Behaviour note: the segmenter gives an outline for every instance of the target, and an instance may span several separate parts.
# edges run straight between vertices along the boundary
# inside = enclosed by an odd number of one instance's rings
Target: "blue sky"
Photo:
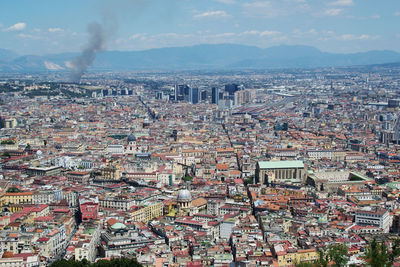
[[[263,48],[281,44],[314,46],[324,51],[335,52],[356,52],[377,49],[388,49],[400,52],[400,0],[220,0],[67,0],[0,0],[0,48],[10,49],[22,54],[42,54],[78,51],[84,46],[87,39],[86,27],[90,22],[97,21],[106,25],[115,25],[110,28],[106,46],[108,50],[140,50],[153,48],[211,43],[233,43],[259,46]]]

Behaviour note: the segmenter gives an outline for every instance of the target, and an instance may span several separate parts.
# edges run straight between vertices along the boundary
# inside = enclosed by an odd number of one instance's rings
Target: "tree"
[[[246,185],[250,184],[254,184],[254,182],[255,176],[253,175],[249,176],[244,180],[244,182]]]
[[[9,193],[18,193],[22,192],[19,188],[15,187],[12,187],[8,188],[6,192]]]
[[[392,247],[390,252],[384,241],[380,243],[374,238],[370,243],[366,251],[365,259],[367,263],[367,266],[376,267],[391,267],[395,261],[396,258],[400,256],[400,240],[396,240]]]
[[[328,254],[329,260],[333,261],[335,266],[339,267],[346,266],[348,261],[347,254],[348,250],[345,244],[333,244],[328,247]]]
[[[5,119],[1,117],[0,118],[0,129],[3,128],[5,128]]]
[[[330,245],[325,253],[323,251],[319,251],[319,259],[313,262],[309,263],[300,263],[296,264],[296,267],[327,267],[330,262],[332,261],[336,267],[342,267],[347,266],[348,259],[347,256],[348,249],[347,249],[346,245],[342,244],[333,244],[331,245]]]
[[[187,175],[183,177],[182,180],[188,182],[192,180],[194,178],[189,175]]]
[[[59,260],[54,262],[49,266],[52,267],[144,267],[135,260],[137,259],[121,258],[116,258],[114,259],[109,260],[111,261],[105,260],[100,260],[95,263],[91,263],[89,262],[85,259],[81,261],[69,260]]]
[[[2,140],[1,145],[10,145],[15,144],[15,141],[11,139],[8,139],[3,141]]]
[[[89,262],[85,259],[81,261],[70,260],[66,260],[62,259],[64,260],[59,260],[54,262],[49,266],[52,267],[87,267],[91,266],[90,262]]]

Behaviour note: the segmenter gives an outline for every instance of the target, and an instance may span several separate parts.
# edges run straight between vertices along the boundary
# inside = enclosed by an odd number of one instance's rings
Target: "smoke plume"
[[[106,44],[117,31],[118,29],[118,19],[116,18],[123,16],[124,14],[129,16],[129,18],[133,19],[142,14],[143,10],[151,4],[155,0],[102,0],[100,6],[102,17],[102,23],[93,22],[88,25],[87,31],[89,35],[89,39],[81,54],[70,62],[67,62],[69,68],[70,66],[72,71],[70,79],[74,82],[78,82],[96,58],[97,53],[105,50]],[[175,2],[178,0],[169,0],[167,1],[161,0],[158,6],[160,12],[159,17],[165,20],[170,16],[176,8]],[[158,21],[153,23],[161,23]],[[152,10],[154,13],[156,10]]]
[[[72,65],[73,69],[71,75],[71,81],[78,82],[82,76],[93,62],[96,56],[96,53],[105,49],[106,38],[107,36],[104,26],[97,22],[93,22],[88,25],[87,31],[89,35],[88,43],[85,47],[80,55],[72,61]]]

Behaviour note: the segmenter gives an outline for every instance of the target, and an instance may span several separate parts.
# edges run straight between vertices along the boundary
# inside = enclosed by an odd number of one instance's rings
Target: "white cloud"
[[[329,16],[337,16],[342,13],[343,10],[338,8],[333,8],[335,9],[329,9],[324,11],[324,15]]]
[[[335,34],[334,31],[330,30],[322,30],[322,34],[325,35],[331,36]]]
[[[130,40],[139,40],[143,41],[147,39],[148,37],[148,35],[144,33],[144,34],[139,33],[137,34],[132,35],[127,39]]]
[[[332,2],[331,2],[328,4],[335,6],[353,6],[354,4],[353,0],[337,0]]]
[[[208,18],[210,17],[215,18],[219,18],[228,17],[229,15],[224,11],[219,10],[217,11],[210,11],[195,15],[194,18],[198,19],[201,18]]]
[[[310,34],[315,35],[319,34],[317,33],[319,32],[315,29],[311,29],[307,32]]]
[[[269,1],[255,1],[257,2],[245,3],[243,5],[244,9],[244,13],[248,16],[252,17],[257,16],[261,17],[272,18],[284,15],[287,11],[278,7],[271,2]]]
[[[54,33],[55,32],[61,32],[65,31],[61,28],[55,27],[57,28],[48,28],[48,32]]]
[[[213,36],[217,38],[232,37],[236,35],[235,33],[234,33],[229,32],[225,33],[216,34]]]
[[[64,63],[67,68],[71,69],[75,69],[76,68],[74,64],[72,63],[74,62],[69,61],[65,61]]]
[[[226,4],[233,4],[237,1],[233,0],[215,0],[218,2]]]
[[[373,36],[365,34],[358,35],[350,34],[342,34],[344,35],[337,36],[336,39],[347,41],[362,40],[375,40],[379,38],[379,36]]]
[[[249,30],[251,31],[247,31],[240,33],[243,35],[259,35],[259,31],[255,30]]]
[[[60,70],[64,69],[64,68],[57,64],[49,61],[45,61],[44,64],[46,68],[46,69],[51,70]]]
[[[310,7],[305,0],[293,0],[267,1],[263,1],[257,0],[259,1],[247,2],[242,5],[243,10],[243,14],[248,17],[252,17],[273,18],[292,15],[298,13],[304,13],[310,11]]]
[[[376,19],[380,19],[381,17],[380,15],[376,14],[369,16],[347,16],[345,17],[349,19],[362,20]]]
[[[269,36],[273,36],[281,34],[281,32],[277,31],[268,31],[270,30],[263,31],[252,30],[248,31],[245,31],[241,33],[239,33],[239,36],[244,35],[253,35],[261,37]]]
[[[34,35],[21,33],[17,35],[17,36],[21,38],[28,39],[36,40],[43,39],[42,37]]]
[[[117,48],[121,50],[139,50],[164,47],[187,46],[207,43],[208,44],[235,43],[241,44],[256,45],[258,46],[262,43],[264,47],[288,41],[288,37],[279,31],[269,30],[247,30],[249,31],[235,32],[222,32],[198,31],[195,33],[175,33],[143,34],[138,33],[126,38],[122,38],[118,39],[114,42]]]
[[[308,39],[311,36],[315,36],[319,34],[319,32],[315,29],[314,28],[304,31],[300,29],[294,29],[292,32],[292,36],[298,38],[304,38],[306,35]]]
[[[5,31],[21,31],[25,29],[26,27],[26,23],[22,22],[18,22],[20,23],[17,23],[5,29]]]

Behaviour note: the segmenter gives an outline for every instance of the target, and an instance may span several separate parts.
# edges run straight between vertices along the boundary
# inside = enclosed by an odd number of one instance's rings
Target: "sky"
[[[91,22],[98,22],[107,28],[106,50],[141,50],[164,47],[185,46],[201,44],[232,43],[257,46],[263,48],[279,45],[310,45],[327,52],[348,53],[387,49],[400,52],[400,0],[224,0],[0,0],[0,48],[12,50],[20,54],[47,54],[79,51],[84,48],[88,38],[87,27]]]

